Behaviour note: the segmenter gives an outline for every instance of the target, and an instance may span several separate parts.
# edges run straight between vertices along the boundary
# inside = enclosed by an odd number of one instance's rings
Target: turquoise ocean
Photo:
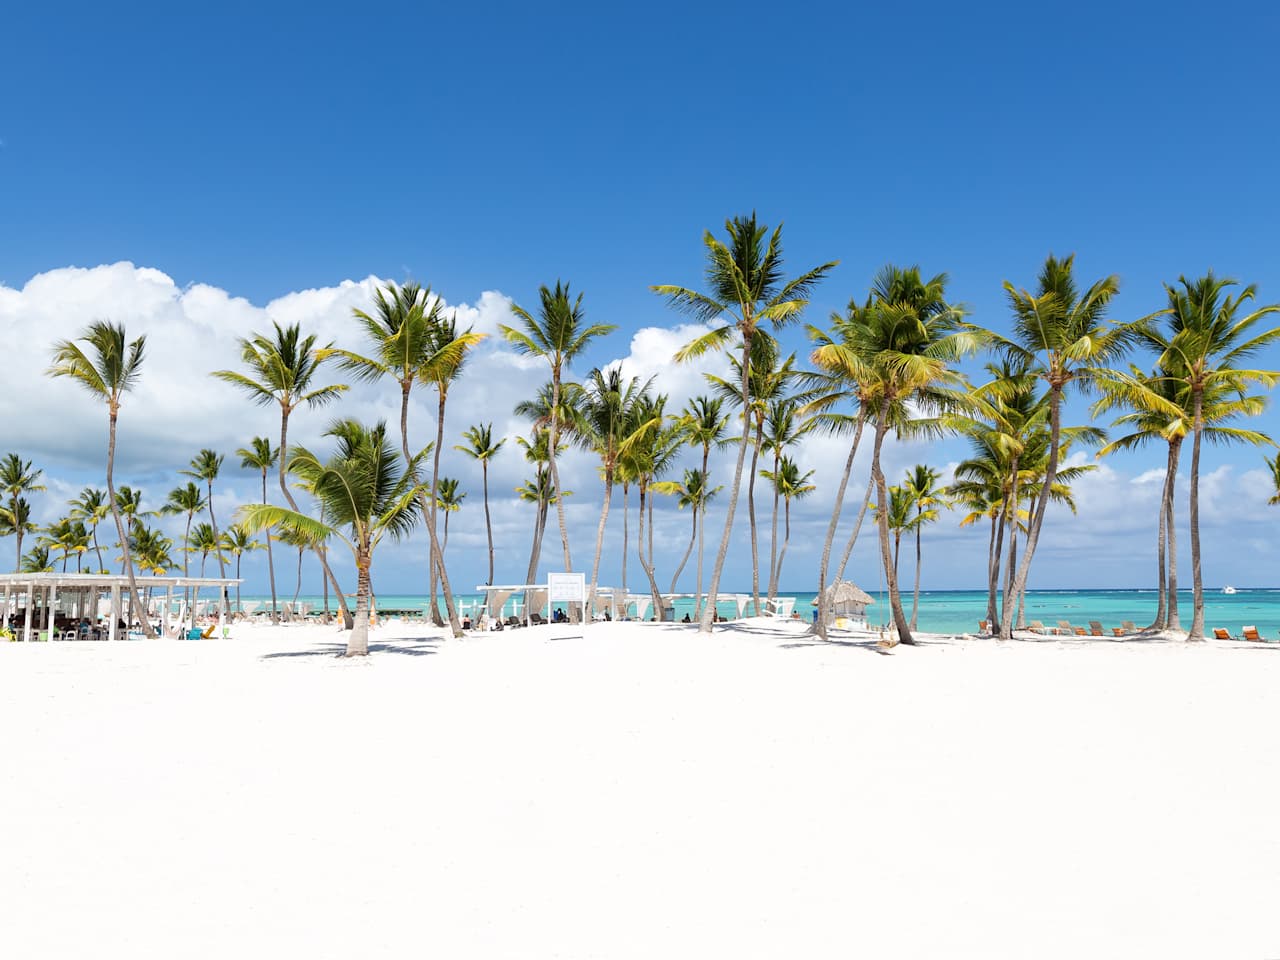
[[[1158,596],[1154,589],[1030,590],[1027,596],[1026,615],[1028,620],[1040,620],[1053,627],[1060,619],[1085,627],[1090,620],[1099,620],[1108,631],[1129,619],[1142,628],[1154,619]],[[1263,634],[1274,638],[1280,631],[1280,588],[1238,588],[1235,594],[1225,594],[1217,587],[1206,589],[1206,630],[1221,626],[1238,636],[1242,625],[1255,625]],[[918,624],[921,631],[944,633],[974,632],[986,613],[986,591],[930,591],[921,592]],[[426,612],[428,601],[425,596],[381,595],[376,600],[381,611]],[[868,610],[868,620],[872,625],[889,620],[887,595],[873,592],[876,601]],[[815,593],[781,591],[779,596],[796,598],[795,609],[808,621]],[[1184,629],[1191,623],[1192,591],[1179,591],[1180,618]],[[459,609],[464,613],[477,610],[483,601],[481,594],[458,594]],[[694,613],[693,599],[683,598],[675,600],[675,618]],[[323,608],[321,596],[303,596],[298,599],[315,611]],[[737,615],[733,603],[720,603],[717,611],[728,619]],[[504,615],[517,614],[518,594],[504,607]],[[269,607],[269,597],[244,595],[243,601],[257,601]],[[904,595],[904,608],[910,617],[911,595]],[[290,595],[282,595],[280,600],[292,599]]]

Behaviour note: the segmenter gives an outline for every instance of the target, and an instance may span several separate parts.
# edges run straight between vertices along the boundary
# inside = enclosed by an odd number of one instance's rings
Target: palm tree
[[[15,535],[19,546],[26,534],[34,532],[38,529],[37,524],[31,520],[30,504],[25,497],[12,498],[9,506],[0,508],[0,536]],[[19,555],[17,567],[22,569],[22,559]]]
[[[187,556],[192,552],[191,531],[194,515],[205,508],[205,498],[199,487],[193,482],[188,481],[185,486],[175,488],[169,492],[167,501],[160,509],[160,513],[166,515],[182,515],[186,516],[183,544],[183,577],[189,576],[189,567]]]
[[[286,618],[290,620],[298,608],[298,599],[301,590],[303,563],[306,551],[315,548],[316,542],[306,533],[297,529],[282,528],[275,538],[286,545],[298,549],[298,554],[295,591],[291,603],[286,605]]]
[[[126,533],[116,504],[113,474],[118,416],[123,395],[137,383],[145,348],[145,335],[127,343],[124,325],[96,320],[77,341],[61,340],[56,342],[53,352],[53,362],[47,373],[52,377],[67,377],[78,383],[93,395],[106,403],[109,415],[109,429],[106,480],[113,516],[123,548],[125,569],[128,578],[133,618],[141,624],[145,637],[154,638],[154,632],[139,599]],[[85,352],[80,343],[84,343],[90,352]]]
[[[939,515],[938,507],[943,498],[943,490],[937,485],[941,474],[926,465],[917,464],[908,473],[904,486],[910,495],[915,512],[914,529],[916,542],[915,577],[910,625],[912,630],[916,630],[920,588],[922,551],[921,534],[923,526],[936,521]]]
[[[236,454],[241,457],[241,467],[260,471],[262,488],[262,503],[267,504],[267,477],[269,469],[277,463],[279,449],[272,447],[268,437],[254,437],[251,441],[249,447],[237,449]],[[266,528],[263,532],[267,553],[269,577],[272,601],[272,609],[271,618],[273,623],[279,623],[279,614],[271,543],[272,539],[270,528]],[[239,603],[239,587],[237,587],[237,603]]]
[[[172,540],[164,535],[158,530],[140,524],[134,535],[134,553],[140,570],[151,573],[156,576],[164,576],[169,568],[175,565],[171,555],[174,544]]]
[[[903,534],[914,529],[915,519],[913,512],[913,500],[911,491],[899,485],[888,486],[888,508],[885,522],[893,536],[892,568],[894,576],[898,576],[899,564],[900,542]],[[876,503],[876,513],[880,514],[880,504]]]
[[[77,556],[77,572],[80,572],[80,556],[89,549],[89,534],[83,522],[64,517],[47,527],[38,541],[39,544],[53,550],[59,550],[62,554],[62,571],[65,572],[69,558],[74,552]]]
[[[207,486],[207,496],[206,501],[210,518],[210,523],[215,541],[220,541],[221,537],[216,521],[213,504],[213,481],[218,477],[224,457],[210,449],[202,449],[192,460],[189,470],[179,471],[184,475],[205,481]],[[225,579],[225,559],[220,550],[215,552],[219,567],[219,577]],[[228,612],[228,598],[225,586],[221,588],[223,609]]]
[[[482,465],[482,487],[488,549],[488,575],[487,584],[494,583],[494,550],[487,480],[489,463],[494,458],[506,441],[500,438],[495,444],[492,437],[493,423],[472,425],[462,436],[467,442],[466,446],[459,445],[454,447]]]
[[[304,448],[298,448],[290,458],[289,469],[299,475],[320,502],[329,524],[293,510],[262,504],[251,504],[240,507],[241,521],[251,530],[261,530],[270,524],[318,540],[334,536],[351,548],[357,571],[357,598],[355,621],[347,646],[347,656],[367,655],[371,570],[374,551],[388,533],[397,540],[410,533],[420,513],[415,507],[424,485],[417,481],[422,455],[412,458],[406,466],[387,441],[384,421],[369,429],[355,420],[335,421],[326,434],[337,439],[337,449],[325,463]]]
[[[702,448],[701,474],[703,485],[710,484],[709,457],[711,447],[723,445],[729,417],[723,410],[723,400],[703,395],[691,399],[677,419],[677,427],[688,444]],[[705,510],[709,497],[699,503],[698,532],[697,594],[695,613],[699,615],[702,602],[705,517]]]
[[[449,517],[451,513],[459,511],[467,494],[459,490],[459,482],[456,478],[440,477],[438,487],[437,507],[444,515],[444,527],[441,547],[442,553],[447,549]]]
[[[1043,265],[1034,294],[1007,281],[1003,284],[1013,315],[1014,339],[995,338],[997,345],[1014,362],[1032,368],[1037,376],[1048,384],[1050,436],[1047,467],[1038,502],[1033,506],[1022,559],[1006,602],[1019,601],[1025,591],[1031,565],[1059,464],[1061,436],[1061,402],[1072,383],[1087,390],[1130,346],[1151,318],[1111,326],[1104,314],[1119,288],[1119,279],[1113,275],[1097,280],[1081,296],[1074,275],[1074,254],[1060,260],[1050,255]],[[1001,638],[1010,639],[1014,623],[1007,613],[1001,625]]]
[[[38,482],[43,470],[33,469],[32,461],[24,461],[15,453],[9,452],[0,463],[0,490],[9,497],[8,510],[10,519],[4,535],[11,533],[16,537],[15,570],[22,565],[22,542],[25,535],[32,528],[25,527],[23,522],[16,521],[19,499],[28,493],[43,491],[47,488]],[[0,523],[4,518],[0,516]]]
[[[699,533],[699,518],[701,507],[715,495],[723,487],[718,487],[709,490],[706,486],[705,474],[697,468],[686,468],[682,481],[663,481],[652,483],[651,488],[654,493],[673,495],[678,496],[677,505],[678,509],[691,508],[692,526],[690,541],[685,553],[672,578],[669,592],[675,593],[679,578],[691,554]]]
[[[502,324],[500,331],[519,353],[546,359],[551,369],[550,421],[548,427],[548,461],[562,542],[565,573],[572,570],[570,552],[558,466],[560,415],[563,371],[585,350],[592,340],[616,330],[616,326],[607,324],[586,325],[581,293],[572,300],[569,285],[558,280],[553,290],[544,285],[539,288],[540,308],[537,318],[517,305],[512,304],[512,311],[521,322],[523,330]],[[570,617],[577,617],[571,606]]]
[[[1280,504],[1280,453],[1277,453],[1272,459],[1263,458],[1267,465],[1271,473],[1271,480],[1276,492],[1268,500],[1268,505],[1275,505]]]
[[[222,544],[220,536],[216,535],[212,525],[202,522],[196,526],[189,544],[188,551],[201,554],[200,578],[205,576],[205,565],[210,552],[220,559],[222,552],[221,548]]]
[[[657,584],[654,545],[653,497],[647,495],[673,467],[683,441],[679,428],[668,422],[665,413],[666,395],[661,394],[656,396],[643,396],[637,406],[636,419],[641,422],[650,421],[657,425],[653,430],[641,431],[627,454],[629,473],[635,477],[639,496],[638,556],[649,583],[657,620],[664,620],[660,591]]]
[[[247,392],[254,402],[263,406],[278,404],[281,415],[279,454],[279,484],[286,501],[295,513],[298,507],[285,479],[288,445],[287,440],[289,416],[300,406],[317,407],[332,402],[348,389],[347,385],[337,384],[311,389],[312,381],[325,361],[324,352],[330,348],[317,348],[315,334],[303,338],[299,323],[283,327],[273,321],[274,337],[256,334],[252,338],[239,340],[242,361],[249,371],[249,375],[229,370],[214,371],[212,375]],[[334,587],[346,629],[351,629],[354,621],[337,580],[330,569],[324,551],[317,552],[325,576]]]
[[[45,546],[38,545],[28,552],[20,561],[20,572],[29,573],[54,573],[53,563],[49,555],[49,549]]]
[[[783,455],[777,459],[777,468],[773,471],[765,471],[762,475],[774,485],[775,493],[783,498],[785,519],[784,536],[781,548],[777,555],[776,565],[771,568],[771,580],[776,590],[780,582],[782,568],[790,537],[790,506],[792,501],[802,499],[811,494],[816,488],[810,481],[814,471],[807,471],[802,476],[798,467],[790,457]],[[771,590],[771,599],[777,594]]]
[[[105,572],[100,548],[96,535],[96,526],[110,514],[110,505],[105,491],[86,486],[78,497],[68,502],[73,509],[71,514],[73,518],[85,521],[89,527],[93,548],[97,557],[99,572]]]
[[[749,408],[752,343],[760,323],[767,321],[778,327],[797,320],[808,301],[808,294],[839,262],[828,262],[784,283],[782,272],[781,224],[770,234],[753,212],[749,217],[738,217],[726,221],[728,245],[716,239],[710,231],[705,232],[707,294],[674,285],[657,285],[651,289],[667,298],[670,305],[701,323],[717,324],[711,331],[686,345],[677,355],[677,361],[690,359],[729,346],[735,333],[741,338],[740,393],[743,411]],[[727,554],[752,425],[746,416],[727,511],[726,522],[709,586],[709,594],[716,596]],[[699,632],[711,632],[715,603],[708,603],[702,614]]]
[[[253,539],[252,534],[243,524],[232,524],[222,535],[222,549],[232,555],[235,559],[235,576],[238,581],[241,577],[241,558],[243,553],[263,548],[263,544]],[[243,612],[239,583],[236,585],[236,605],[238,611]]]
[[[1229,396],[1244,398],[1248,387],[1254,383],[1270,387],[1280,380],[1280,372],[1240,367],[1260,350],[1280,339],[1280,326],[1257,332],[1258,323],[1271,314],[1280,312],[1280,304],[1263,305],[1242,316],[1242,309],[1256,298],[1256,285],[1244,286],[1235,297],[1228,292],[1239,281],[1215,276],[1212,271],[1194,281],[1180,276],[1181,289],[1167,285],[1169,337],[1147,331],[1147,341],[1163,349],[1157,364],[1191,396],[1192,432],[1192,454],[1190,478],[1190,530],[1193,584],[1193,620],[1188,640],[1201,640],[1204,636],[1204,609],[1199,520],[1199,474],[1201,441],[1208,425],[1222,418],[1213,408],[1213,400],[1235,403]]]
[[[771,602],[776,596],[780,585],[777,576],[781,566],[778,560],[778,518],[779,496],[785,497],[784,486],[779,485],[777,478],[782,477],[782,462],[786,457],[786,451],[813,429],[816,421],[802,417],[799,401],[794,398],[778,398],[770,403],[763,424],[763,449],[773,454],[773,469],[763,475],[772,482],[774,489],[772,516],[770,562],[770,579],[767,596]]]

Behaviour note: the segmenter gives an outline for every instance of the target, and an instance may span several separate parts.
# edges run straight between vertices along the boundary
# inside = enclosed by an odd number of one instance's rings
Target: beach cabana
[[[867,607],[875,602],[873,598],[851,581],[837,580],[826,589],[825,596],[833,618],[847,618],[865,621]],[[811,603],[816,606],[819,601],[815,598]]]

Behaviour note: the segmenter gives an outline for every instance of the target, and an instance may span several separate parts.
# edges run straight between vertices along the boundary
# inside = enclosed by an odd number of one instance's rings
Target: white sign
[[[585,574],[581,573],[548,572],[548,599],[550,603],[561,602],[585,602],[586,597]]]

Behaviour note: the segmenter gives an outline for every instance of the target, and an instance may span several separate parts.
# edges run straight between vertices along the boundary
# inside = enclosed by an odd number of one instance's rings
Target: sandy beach
[[[0,952],[12,957],[345,957],[628,958],[687,957],[1280,957],[1277,703],[1280,645],[938,640],[885,655],[863,642],[812,643],[801,624],[748,620],[703,637],[680,625],[620,623],[530,628],[442,641],[426,628],[390,622],[372,631],[370,658],[339,659],[343,635],[328,626],[236,627],[229,641],[0,644],[0,852]]]

